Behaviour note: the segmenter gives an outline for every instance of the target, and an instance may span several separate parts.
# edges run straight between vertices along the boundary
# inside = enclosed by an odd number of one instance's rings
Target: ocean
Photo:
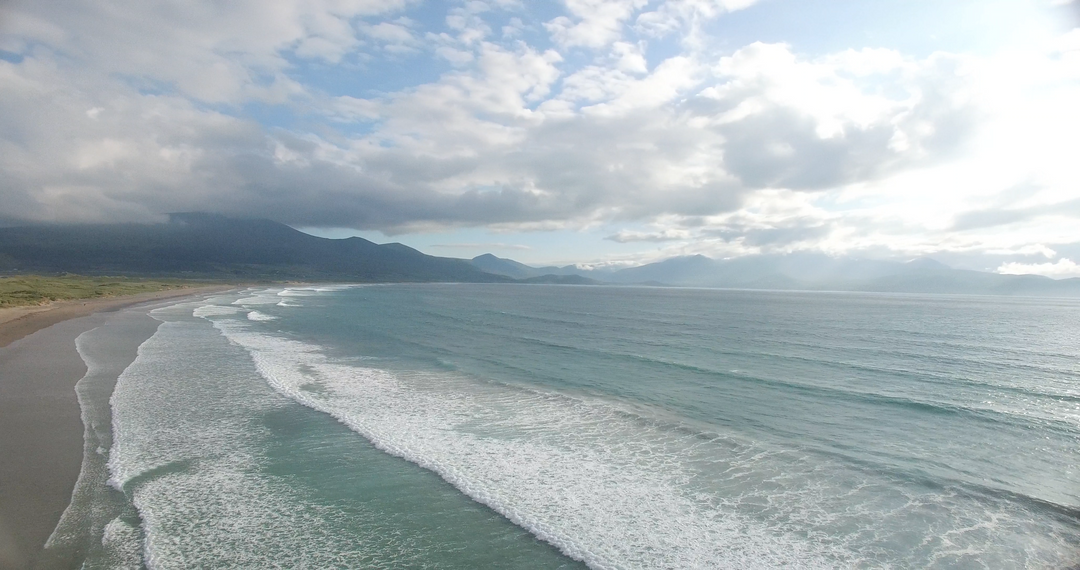
[[[1054,299],[530,285],[398,284],[391,285],[259,287],[151,310],[156,329],[126,368],[110,371],[112,356],[144,321],[132,316],[86,332],[76,342],[89,370],[77,388],[86,428],[86,456],[73,500],[48,546],[77,552],[85,568],[960,568],[1073,568],[1080,564],[1080,302]]]

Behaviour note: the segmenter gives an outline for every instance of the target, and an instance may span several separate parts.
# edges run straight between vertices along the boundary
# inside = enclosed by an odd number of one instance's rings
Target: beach
[[[123,314],[78,340],[90,372],[77,388],[84,411],[98,411],[100,431],[88,434],[85,473],[47,551],[85,535],[87,568],[400,567],[553,569],[676,568],[1073,568],[1078,562],[1075,383],[1077,302],[1058,300],[636,288],[445,284],[259,286],[163,307],[152,314],[161,323],[130,364],[114,347],[132,346],[143,314]]]
[[[0,568],[49,567],[40,558],[42,549],[69,502],[83,460],[83,425],[74,386],[88,371],[76,348],[75,338],[86,331],[102,325],[121,310],[230,288],[226,285],[172,290],[114,298],[60,302],[42,307],[13,308],[0,311],[0,433],[5,434],[0,440],[0,541]],[[135,359],[135,345],[130,351],[130,359]],[[153,333],[153,327],[147,326],[146,337]]]
[[[0,348],[0,515],[3,525],[0,568],[124,568],[401,567],[553,569],[918,567],[1073,568],[1080,559],[1076,459],[1076,319],[1080,306],[1075,301],[639,288],[445,284],[343,285],[283,284],[140,302],[63,320]]]

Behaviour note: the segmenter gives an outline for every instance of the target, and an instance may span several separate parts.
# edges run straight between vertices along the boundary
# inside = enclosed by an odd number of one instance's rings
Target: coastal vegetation
[[[175,279],[153,280],[129,277],[95,277],[70,274],[64,274],[55,276],[37,275],[22,275],[6,277],[0,277],[0,308],[41,305],[54,301],[102,298],[191,287],[195,282]]]

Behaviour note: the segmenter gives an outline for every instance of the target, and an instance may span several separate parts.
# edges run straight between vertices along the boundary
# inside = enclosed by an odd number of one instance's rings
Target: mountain
[[[0,228],[0,270],[28,272],[65,272],[95,274],[132,274],[210,278],[338,280],[373,282],[417,282],[440,281],[475,282],[509,282],[508,278],[483,272],[465,260],[429,256],[399,243],[380,245],[361,238],[329,239],[309,235],[273,221],[258,219],[237,219],[202,213],[171,214],[168,224],[51,225]]]
[[[510,259],[500,258],[489,253],[475,257],[469,262],[474,266],[488,273],[505,276],[515,279],[524,279],[541,276],[552,272],[545,272],[543,268],[535,268]]]
[[[1037,275],[1008,275],[955,269],[927,257],[906,262],[871,260],[811,253],[749,256],[725,260],[716,260],[700,255],[674,258],[643,266],[621,270],[612,275],[610,281],[617,283],[633,283],[656,282],[679,286],[717,287],[759,289],[816,290],[923,293],[1014,295],[1080,296],[1080,279],[1055,280]]]
[[[643,266],[619,270],[584,270],[574,266],[538,268],[488,254],[469,260],[433,257],[398,243],[380,245],[361,238],[327,239],[305,234],[280,223],[257,219],[236,219],[201,213],[172,214],[167,224],[52,225],[0,228],[0,272],[66,272],[90,274],[128,274],[206,278],[391,282],[513,282],[579,284],[607,283],[764,289],[1067,296],[1080,296],[1080,279],[1055,280],[1035,275],[1008,275],[953,269],[930,258],[902,262],[839,257],[812,253],[749,256],[718,261],[701,255],[672,258]]]
[[[636,284],[705,287],[783,290],[812,290],[1008,295],[1080,296],[1080,279],[1055,280],[1036,275],[1007,275],[954,269],[931,258],[921,258],[906,262],[828,256],[820,253],[796,253],[784,255],[760,255],[718,260],[701,255],[677,257],[646,265],[609,272],[589,272],[575,268],[575,274],[614,284]],[[567,271],[571,268],[535,268],[510,260],[481,255],[486,263],[495,264],[509,275],[510,268],[518,275],[535,275],[529,271],[553,273],[552,269]]]
[[[574,285],[601,285],[605,283],[599,281],[578,275],[564,275],[544,274],[546,275],[521,279],[519,282],[533,284],[551,284]]]
[[[500,258],[488,253],[473,258],[470,262],[475,266],[486,272],[516,279],[527,280],[547,276],[578,277],[585,279],[548,280],[551,282],[558,282],[583,284],[588,283],[596,283],[600,280],[605,280],[612,272],[601,270],[583,270],[573,265],[569,265],[561,267],[555,266],[533,267],[508,258]]]
[[[670,258],[662,261],[641,266],[624,269],[615,272],[607,278],[613,283],[634,284],[652,282],[683,286],[707,286],[719,267],[715,261],[703,255],[695,255]]]

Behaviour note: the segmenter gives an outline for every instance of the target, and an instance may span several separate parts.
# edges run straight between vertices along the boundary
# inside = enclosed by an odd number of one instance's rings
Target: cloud
[[[636,18],[635,27],[647,35],[662,37],[680,31],[698,26],[704,21],[714,19],[722,14],[748,8],[759,0],[668,0],[659,4],[656,10],[643,12]],[[694,37],[692,32],[688,37]]]
[[[339,121],[373,123],[371,133],[354,139],[272,130],[225,113],[206,110],[183,96],[143,95],[139,90],[46,54],[0,67],[9,79],[1,89],[12,108],[8,133],[26,133],[10,143],[37,172],[12,182],[7,193],[24,192],[40,202],[7,213],[25,219],[55,219],[70,215],[43,198],[92,186],[106,199],[100,208],[79,208],[80,216],[110,218],[132,208],[151,213],[206,207],[233,213],[246,210],[309,225],[350,225],[389,229],[408,224],[472,224],[551,221],[582,224],[598,216],[628,220],[664,214],[711,215],[736,209],[747,194],[761,188],[821,189],[873,179],[899,163],[919,160],[918,143],[901,152],[888,146],[909,115],[921,112],[920,103],[862,103],[851,81],[828,83],[842,72],[839,64],[800,60],[784,46],[754,45],[721,62],[720,76],[714,81],[701,63],[683,56],[671,57],[643,76],[591,65],[562,78],[559,54],[519,43],[512,49],[481,41],[469,68],[445,74],[437,81],[372,99],[345,97],[329,100],[325,112]],[[833,93],[846,104],[840,109],[791,97],[790,89],[815,88],[823,101]],[[43,97],[55,110],[50,121],[37,121]],[[66,94],[56,88],[67,83],[84,87]],[[93,123],[84,114],[97,108]],[[858,111],[878,104],[876,113]]]
[[[711,117],[711,124],[727,141],[724,165],[750,187],[828,189],[859,181],[872,180],[915,163],[941,159],[957,151],[973,134],[975,107],[949,95],[964,86],[950,74],[958,62],[941,54],[920,62],[904,60],[898,53],[885,50],[849,51],[815,60],[800,59],[786,45],[754,43],[721,60],[715,71],[724,82],[703,91],[701,99],[694,102],[694,111]],[[891,91],[893,96],[883,96],[880,91]]]
[[[73,2],[62,11],[50,3],[21,2],[4,8],[4,58],[0,60],[0,222],[155,220],[164,212],[191,210],[264,216],[295,225],[403,231],[472,226],[511,230],[602,228],[609,240],[732,255],[770,250],[881,251],[917,255],[937,251],[1020,251],[1075,242],[1078,176],[1070,162],[1080,139],[1075,31],[1048,42],[1046,49],[979,56],[939,52],[922,58],[880,47],[807,54],[794,44],[757,42],[724,48],[708,41],[705,23],[751,3],[693,0],[663,2],[572,0],[561,17],[539,16],[527,4],[465,2],[448,6],[445,18],[420,18],[418,3],[397,0],[354,2],[284,0],[224,3],[193,0],[180,15],[161,4]],[[663,34],[698,35],[694,42],[660,41]],[[369,86],[366,70],[394,69]]]
[[[288,77],[289,57],[316,59],[333,64],[361,47],[362,41],[352,22],[358,18],[382,15],[401,10],[409,3],[404,0],[362,0],[344,3],[333,0],[275,0],[271,2],[240,1],[223,3],[200,1],[184,5],[183,10],[166,3],[150,3],[127,0],[105,4],[88,0],[77,0],[60,6],[46,2],[5,2],[5,34],[26,47],[41,44],[62,55],[74,58],[101,74],[116,74],[146,85],[164,87],[205,103],[234,103],[251,99],[278,102],[305,90],[300,84]]]
[[[612,235],[605,238],[606,239],[620,243],[643,242],[662,242],[683,240],[687,240],[691,238],[692,234],[685,230],[668,229],[663,231],[653,232],[638,232],[626,230],[622,230]]]
[[[419,51],[421,44],[420,40],[416,37],[411,28],[415,24],[407,18],[400,18],[394,22],[362,23],[358,26],[365,36],[377,42],[388,52],[399,54],[406,53],[413,53]]]
[[[953,228],[959,230],[965,230],[985,228],[992,228],[1004,225],[1026,222],[1049,216],[1067,216],[1074,217],[1080,215],[1080,198],[1056,203],[1042,204],[1026,207],[1011,207],[976,210],[961,213],[956,216]],[[1032,194],[1038,192],[1033,189]]]
[[[475,242],[471,243],[461,243],[433,244],[429,247],[436,248],[463,249],[492,249],[515,250],[523,251],[533,249],[529,246],[521,244],[510,244],[494,242]]]
[[[553,41],[565,49],[577,46],[593,48],[604,47],[622,38],[624,23],[639,9],[647,5],[647,0],[565,0],[565,4],[572,17],[559,16],[544,24],[551,36]]]
[[[1029,274],[1047,276],[1055,279],[1074,278],[1080,278],[1080,265],[1079,265],[1067,258],[1063,258],[1054,263],[1028,264],[1014,262],[1004,263],[997,268],[997,273],[1015,275]]]

